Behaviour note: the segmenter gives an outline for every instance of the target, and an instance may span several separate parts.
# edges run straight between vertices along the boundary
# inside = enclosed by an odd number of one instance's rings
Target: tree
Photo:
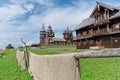
[[[13,49],[14,47],[10,44],[9,43],[6,47],[6,49]]]

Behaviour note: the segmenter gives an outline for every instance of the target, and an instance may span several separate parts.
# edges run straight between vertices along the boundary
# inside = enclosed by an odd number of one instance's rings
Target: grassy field
[[[116,57],[118,58],[93,58],[83,59],[79,60],[81,61],[81,79],[84,80],[120,80],[120,57]]]
[[[15,57],[15,50],[6,50],[4,54],[5,54],[3,58],[0,58],[0,80],[33,80],[32,77],[30,77],[27,70],[23,71],[21,71],[21,69],[18,65],[17,61]]]
[[[64,53],[77,52],[78,52],[78,51],[75,46],[56,46],[52,47],[44,47],[35,49],[29,48],[30,51],[36,54],[42,55],[46,55],[47,53],[47,55],[51,54],[49,55],[55,54]],[[84,51],[86,50],[79,50],[79,52]]]
[[[81,80],[120,80],[120,57],[116,57],[118,58],[94,58],[80,59],[81,69]],[[5,56],[2,58],[0,58],[0,80],[33,80],[32,77],[30,77],[27,70],[23,71],[22,72],[19,66],[18,68],[17,61],[15,58],[15,50],[8,50],[5,52]],[[75,52],[77,51],[74,46],[69,47],[63,46],[63,47],[45,48],[41,50],[42,49],[31,49],[31,51],[36,53],[39,54],[55,54],[62,51],[65,52],[63,51],[68,52],[70,51]],[[79,51],[84,51],[82,50],[81,50]],[[54,52],[56,53],[53,53]]]

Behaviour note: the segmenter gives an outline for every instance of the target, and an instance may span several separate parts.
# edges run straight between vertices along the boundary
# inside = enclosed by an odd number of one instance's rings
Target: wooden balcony
[[[94,36],[98,35],[98,30],[94,30],[92,33],[92,36]]]
[[[106,35],[110,33],[110,30],[109,32],[107,28],[102,28],[104,29],[95,30],[92,32],[92,36],[97,36]]]
[[[109,21],[108,19],[99,19],[101,20],[96,20],[94,24],[96,26],[102,25],[110,22]]]
[[[89,38],[93,36],[90,34],[86,34],[86,35],[79,37],[82,39]]]
[[[92,37],[92,35],[90,34],[85,34],[87,35],[82,36],[84,35],[80,36],[78,36],[73,39],[74,40],[84,39]]]
[[[109,30],[106,28],[102,28],[104,29],[94,30],[93,30],[91,34],[88,34],[76,37],[75,39],[77,40],[82,39],[84,39],[96,36],[108,35],[118,33],[120,33],[120,28],[114,29],[109,29]]]
[[[79,38],[78,37],[74,37],[73,40],[78,40]]]
[[[117,29],[111,29],[111,33],[110,31],[111,34],[117,33],[120,33],[120,28],[115,28]]]
[[[107,28],[104,28],[99,30],[99,34],[104,35],[105,34],[109,34],[109,32]]]

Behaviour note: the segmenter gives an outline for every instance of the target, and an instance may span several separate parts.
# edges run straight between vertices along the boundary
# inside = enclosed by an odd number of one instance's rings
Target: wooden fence
[[[79,62],[80,60],[78,59],[85,58],[104,58],[115,57],[119,57],[120,55],[120,48],[116,49],[103,50],[99,51],[91,51],[76,53],[71,54],[67,54],[51,55],[38,55],[31,53],[30,54],[29,69],[30,74],[32,74],[34,78],[34,80],[80,80],[80,66]]]

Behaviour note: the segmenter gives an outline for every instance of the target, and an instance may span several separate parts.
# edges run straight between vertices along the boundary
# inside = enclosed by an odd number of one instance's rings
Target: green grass
[[[118,58],[94,58],[82,59],[80,60],[81,64],[81,80],[120,80],[120,57],[116,57]]]
[[[0,58],[0,80],[33,80],[29,75],[27,70],[21,71],[21,69],[18,65],[17,61],[15,57],[15,50],[11,49],[13,50],[6,50],[5,54],[3,58]]]
[[[53,47],[45,47],[34,49],[29,48],[30,51],[36,54],[43,55],[50,55],[62,53],[75,52],[77,52],[77,50],[75,46],[55,46]],[[81,49],[80,51],[82,51]]]
[[[5,52],[0,52],[0,58],[2,58],[5,54]]]
[[[117,58],[90,58],[80,59],[81,69],[81,80],[120,80],[120,57],[115,57]],[[30,78],[28,71],[27,70],[23,71],[21,71],[21,69],[18,65],[17,60],[15,58],[15,50],[11,49],[13,50],[8,50],[3,54],[5,54],[3,58],[0,58],[0,80],[33,80],[31,76]],[[77,51],[74,46],[68,46],[70,47],[63,46],[62,48],[58,47],[51,48],[37,49],[31,49],[32,52],[42,55],[49,54],[56,54],[60,51],[60,52],[65,51],[69,52],[70,51],[72,52]],[[58,52],[56,52],[57,50]]]
[[[56,46],[54,47],[49,47],[43,48],[43,50],[54,51],[66,51],[73,52],[77,51],[76,46]]]
[[[58,52],[54,51],[41,50],[37,49],[38,50],[30,49],[30,51],[36,54],[41,55],[51,55],[58,54]]]

